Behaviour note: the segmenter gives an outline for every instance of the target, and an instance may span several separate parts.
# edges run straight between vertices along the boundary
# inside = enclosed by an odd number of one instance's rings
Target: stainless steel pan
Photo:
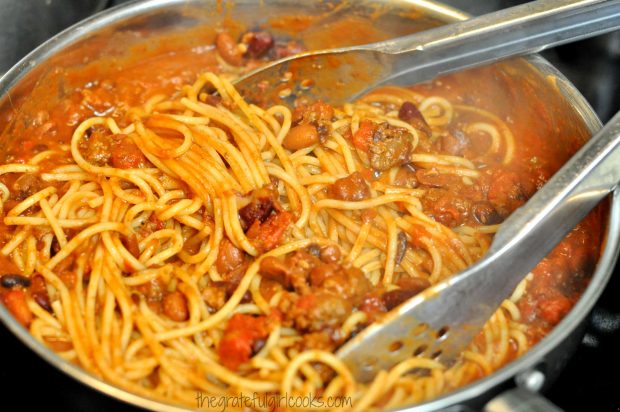
[[[317,15],[327,13],[329,19],[338,19],[340,13],[380,13],[381,17],[375,21],[376,25],[396,36],[425,28],[440,21],[446,22],[468,18],[465,14],[436,2],[423,0],[394,0],[345,2],[343,7],[331,8],[327,2],[302,2],[291,0],[236,1],[233,8],[227,3],[203,0],[152,0],[141,2],[133,2],[101,13],[84,21],[53,38],[27,56],[0,79],[0,115],[12,109],[12,105],[22,97],[27,97],[53,69],[76,66],[108,54],[121,53],[131,45],[146,41],[152,41],[185,28],[200,25],[213,25],[225,15],[250,27],[263,23],[265,18],[294,14]],[[605,246],[589,286],[573,309],[549,335],[523,356],[487,377],[435,400],[407,409],[413,411],[425,411],[441,409],[460,410],[479,410],[486,406],[488,411],[514,410],[515,405],[525,406],[531,411],[535,404],[523,403],[526,398],[531,402],[531,394],[545,389],[554,379],[572,354],[582,338],[585,319],[607,282],[618,254],[620,230],[620,194],[615,192],[610,202]],[[13,319],[4,307],[0,304],[0,318],[13,333],[35,352],[59,369],[85,384],[113,397],[144,408],[155,410],[185,410],[177,405],[165,404],[141,397],[103,381],[78,367],[65,361],[37,341]],[[570,102],[565,116],[577,123],[583,123],[590,133],[600,129],[600,121],[582,96],[561,73],[538,55],[527,59],[537,73],[540,83],[539,87],[548,89],[549,94],[561,93]],[[421,23],[409,19],[421,11],[432,18]],[[542,79],[553,77],[555,87]]]
[[[0,73],[3,73],[11,67],[13,63],[24,56],[32,49],[63,29],[104,8],[108,0],[22,0],[18,1],[10,0],[0,0],[0,56]]]

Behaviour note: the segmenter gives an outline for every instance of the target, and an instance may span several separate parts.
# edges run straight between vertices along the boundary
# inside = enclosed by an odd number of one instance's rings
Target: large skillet
[[[302,2],[294,0],[238,0],[232,5],[228,2],[200,0],[150,0],[142,2],[135,2],[111,9],[90,18],[51,39],[23,59],[0,80],[0,120],[18,103],[43,84],[42,79],[59,68],[76,66],[103,56],[123,52],[130,46],[148,41],[152,45],[155,39],[176,32],[181,29],[200,25],[212,26],[226,16],[251,28],[279,15],[303,14],[312,15],[327,13],[337,19],[340,13],[379,13],[381,17],[373,23],[395,36],[426,28],[433,22],[412,22],[411,18],[423,13],[436,21],[448,22],[468,18],[465,14],[436,2],[423,0],[352,1],[335,8],[333,2]],[[620,193],[614,193],[610,203],[604,248],[590,284],[577,304],[555,329],[538,344],[523,356],[487,377],[432,401],[407,409],[413,411],[427,411],[447,408],[456,410],[481,409],[491,398],[498,396],[490,410],[502,410],[531,393],[543,390],[554,380],[581,340],[586,317],[608,281],[618,254],[620,229]],[[182,407],[163,403],[135,395],[100,379],[61,358],[38,342],[0,304],[0,318],[9,329],[30,348],[57,368],[97,390],[134,405],[153,410],[186,410]],[[539,87],[548,89],[549,95],[561,93],[568,102],[565,115],[577,127],[585,127],[590,134],[600,128],[600,121],[583,97],[565,77],[540,56],[532,56],[525,64],[535,68],[540,82]],[[0,121],[0,131],[6,126]],[[517,390],[505,391],[516,386]]]

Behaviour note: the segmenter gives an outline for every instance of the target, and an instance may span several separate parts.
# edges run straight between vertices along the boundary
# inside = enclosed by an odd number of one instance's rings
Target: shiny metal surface
[[[142,33],[142,41],[172,32],[188,25],[213,24],[221,18],[216,1],[198,0],[152,0],[130,3],[101,13],[84,21],[53,38],[24,58],[0,80],[0,108],[10,106],[10,96],[27,95],[46,72],[56,67],[71,64],[71,50],[86,49],[93,53],[88,57],[95,60],[106,50],[106,46],[113,42],[120,48],[130,47],[132,38],[118,46],[118,37],[111,37],[110,33],[123,34],[129,26]],[[432,401],[406,409],[410,411],[430,411],[461,404],[479,407],[504,386],[513,382],[514,377],[542,366],[546,375],[552,377],[557,373],[580,339],[584,319],[606,284],[618,253],[620,229],[620,194],[615,193],[611,205],[605,248],[589,286],[573,309],[547,337],[523,356],[487,377]],[[149,410],[180,411],[185,408],[136,395],[101,379],[66,361],[42,345],[10,315],[4,306],[0,304],[0,319],[24,344],[60,370],[92,388],[121,400]],[[250,26],[267,17],[294,12],[314,15],[325,10],[323,2],[300,2],[292,0],[237,0],[234,8],[227,11],[229,17],[237,19]],[[600,122],[588,104],[574,87],[553,67],[539,56],[530,56],[529,60],[543,76],[554,78],[556,86],[571,103],[574,114],[583,121],[592,133],[600,127]],[[454,9],[433,1],[423,0],[385,0],[381,1],[355,1],[354,7],[361,8],[369,4],[394,7],[397,11],[417,9],[446,22],[466,19],[466,15]],[[401,20],[388,18],[386,24],[390,27]]]
[[[453,363],[506,298],[510,295],[525,276],[602,200],[620,183],[620,112],[608,124],[585,144],[532,198],[503,222],[484,258],[459,274],[426,290],[391,312],[378,323],[369,326],[339,349],[338,353],[359,381],[369,382],[379,371],[387,369],[410,357],[412,353],[433,357],[449,365]]]
[[[244,95],[253,96],[258,82],[273,86],[281,86],[286,71],[297,74],[286,84],[292,92],[285,100],[292,103],[301,96],[328,101],[338,105],[353,100],[382,84],[413,84],[462,69],[496,62],[507,57],[542,51],[546,48],[602,34],[620,28],[620,0],[539,0],[530,3],[491,13],[465,21],[392,40],[374,44],[311,52],[283,59],[260,68],[238,80],[235,85]],[[299,83],[310,78],[316,86],[306,91]],[[342,83],[342,87],[333,87],[333,78]]]
[[[484,412],[560,412],[563,411],[544,398],[539,396],[535,393],[521,388],[516,388],[506,392],[489,402],[484,408]]]

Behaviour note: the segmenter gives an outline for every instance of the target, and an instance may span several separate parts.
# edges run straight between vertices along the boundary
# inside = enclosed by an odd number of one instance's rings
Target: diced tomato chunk
[[[421,241],[422,238],[430,238],[430,234],[428,232],[424,227],[420,225],[415,224],[410,227],[409,231],[410,237],[410,243],[414,246],[418,247],[422,247],[425,245]]]
[[[300,297],[297,301],[297,306],[301,309],[306,310],[310,310],[316,303],[316,299],[315,295],[311,294],[307,295],[305,295]]]
[[[278,246],[281,242],[287,229],[293,220],[293,217],[291,213],[284,211],[272,215],[263,223],[257,220],[256,219],[248,231],[247,234],[248,239],[253,243],[258,250],[264,253]]]
[[[149,162],[137,145],[129,138],[125,137],[117,144],[112,147],[111,152],[111,162],[114,167],[123,169],[127,169],[144,167]]]
[[[268,336],[272,319],[265,316],[255,316],[244,314],[235,314],[229,320],[226,326],[223,337],[220,342],[218,351],[222,364],[232,370],[236,370],[240,365],[249,361],[254,351],[255,344]],[[275,315],[273,319],[277,319],[279,315]]]
[[[539,305],[539,314],[548,322],[552,325],[559,323],[564,316],[569,312],[572,306],[571,301],[567,298],[561,295],[554,296],[554,298],[540,301],[538,307]]]
[[[29,326],[33,319],[33,315],[27,305],[25,293],[21,290],[11,290],[3,296],[3,300],[6,307],[16,319],[18,321],[25,327],[29,327]]]
[[[360,150],[367,152],[370,144],[372,140],[375,129],[375,125],[372,121],[368,120],[361,120],[359,128],[352,138],[352,142],[355,147]]]

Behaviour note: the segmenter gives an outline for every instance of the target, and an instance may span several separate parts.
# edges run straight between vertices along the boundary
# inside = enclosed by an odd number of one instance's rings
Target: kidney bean
[[[293,41],[288,42],[283,44],[275,44],[275,58],[278,59],[294,55],[302,52],[306,50],[304,46],[298,43]]]
[[[388,311],[394,308],[422,291],[431,285],[426,279],[409,277],[402,277],[397,283],[401,285],[402,289],[397,289],[385,293],[381,296],[385,306]]]
[[[163,308],[164,314],[174,321],[179,322],[186,321],[189,317],[189,311],[186,298],[184,294],[179,291],[175,291],[166,295],[163,300]]]
[[[220,32],[216,37],[215,42],[216,48],[221,57],[228,63],[235,66],[239,66],[243,65],[243,57],[237,43],[228,32]]]
[[[43,188],[43,183],[36,175],[32,174],[24,174],[17,178],[12,188],[13,190],[13,196],[15,200],[21,201],[34,194]]]
[[[407,248],[408,243],[407,241],[407,237],[405,233],[401,231],[401,232],[398,233],[397,238],[397,248],[395,258],[395,262],[396,264],[400,264],[405,255]]]
[[[48,294],[47,293],[39,292],[33,292],[32,296],[36,303],[48,312],[52,313],[53,309],[52,310],[50,299]]]
[[[491,225],[501,223],[502,219],[493,206],[488,202],[478,202],[473,205],[472,210],[473,215],[476,220],[481,224],[486,225]]]
[[[135,233],[132,233],[128,235],[121,235],[121,241],[125,247],[135,258],[139,258],[140,254],[139,242]]]
[[[272,35],[268,32],[264,31],[252,33],[248,35],[249,40],[248,41],[247,55],[253,58],[258,58],[262,57],[273,47],[274,43],[274,39]]]
[[[27,277],[17,274],[5,274],[0,277],[0,285],[6,288],[12,288],[17,286],[28,287],[31,285],[31,280]]]
[[[415,128],[425,133],[430,136],[431,130],[429,126],[425,120],[422,114],[416,106],[412,102],[406,101],[401,106],[398,113],[398,118],[409,123]]]

